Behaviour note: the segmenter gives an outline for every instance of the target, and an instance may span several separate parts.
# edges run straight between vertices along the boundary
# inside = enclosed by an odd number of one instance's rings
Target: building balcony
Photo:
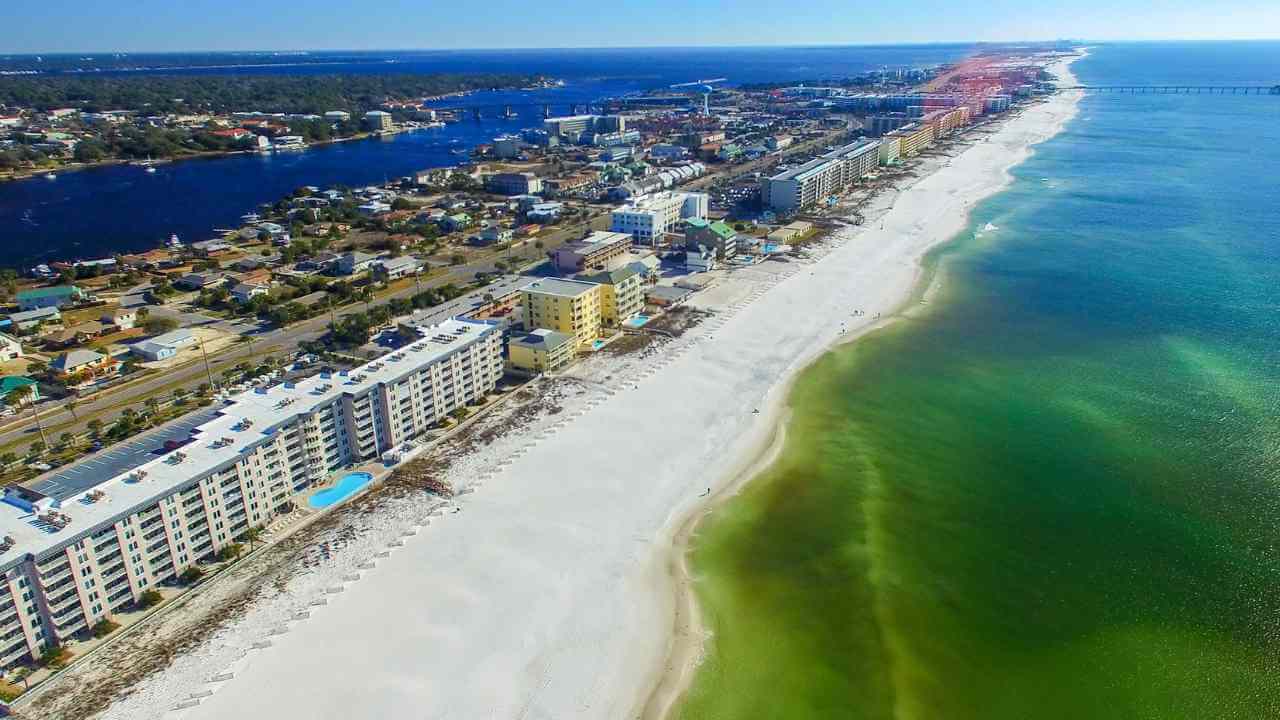
[[[101,558],[102,556],[115,550],[118,551],[119,545],[118,541],[113,537],[110,541],[95,545],[93,549],[95,557]]]
[[[98,557],[97,562],[99,568],[108,566],[121,559],[122,555],[121,549],[117,546],[114,550],[107,554]]]
[[[69,573],[60,580],[46,585],[44,585],[43,592],[46,597],[55,595],[68,588],[74,585],[75,580]]]
[[[38,572],[43,574],[52,572],[61,567],[68,567],[70,562],[67,556],[62,552],[39,561],[36,565]]]
[[[64,615],[67,610],[74,605],[77,609],[79,606],[77,593],[73,587],[71,590],[56,598],[49,602],[50,613],[56,618]]]
[[[28,658],[30,654],[26,641],[24,639],[5,649],[0,657],[0,665],[7,667],[21,660]]]
[[[68,638],[76,633],[88,628],[87,619],[82,614],[77,616],[74,620],[65,626],[57,626],[55,630],[56,635],[62,639]]]
[[[71,577],[71,573],[70,563],[64,563],[56,572],[40,573],[40,584],[46,588],[64,579]]]

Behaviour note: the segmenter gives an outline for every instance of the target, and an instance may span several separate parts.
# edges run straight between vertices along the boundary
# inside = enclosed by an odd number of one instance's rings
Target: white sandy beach
[[[910,188],[881,196],[882,217],[871,211],[864,226],[839,231],[819,261],[764,264],[734,272],[698,297],[697,304],[716,308],[717,316],[670,344],[652,367],[633,361],[631,369],[566,400],[554,430],[495,442],[455,468],[455,483],[475,489],[453,500],[443,515],[429,518],[425,502],[368,522],[376,529],[336,552],[329,565],[294,582],[230,629],[185,655],[103,713],[107,718],[271,718],[279,720],[341,718],[635,718],[668,661],[675,596],[669,562],[675,531],[709,502],[707,487],[728,487],[773,435],[790,378],[823,351],[898,310],[912,292],[924,252],[965,228],[968,208],[1008,183],[1008,169],[1026,157],[1032,145],[1056,134],[1075,111],[1078,94],[1064,93],[1028,109]],[[197,698],[195,707],[174,709]]]

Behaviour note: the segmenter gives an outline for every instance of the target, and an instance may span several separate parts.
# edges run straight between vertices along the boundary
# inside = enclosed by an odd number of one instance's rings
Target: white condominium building
[[[673,232],[680,221],[692,218],[705,219],[708,211],[708,194],[702,193],[662,192],[640,198],[627,205],[614,210],[611,215],[611,231],[630,234],[638,243],[655,245],[664,233]]]
[[[878,151],[880,142],[877,140],[865,138],[822,155],[824,159],[838,161],[841,169],[841,188],[846,187],[855,183],[878,168],[879,160]]]
[[[75,463],[25,485],[6,488],[0,512],[0,671],[41,655],[44,650],[132,605],[150,588],[172,581],[185,570],[231,543],[246,529],[263,525],[300,497],[296,496],[340,467],[374,458],[417,435],[455,409],[492,391],[503,370],[501,328],[484,322],[452,320],[419,329],[418,341],[358,368],[240,393],[219,406],[188,415],[189,441],[157,459],[147,440],[128,443],[90,467]]]
[[[762,202],[766,207],[776,210],[792,212],[811,206],[825,198],[840,192],[872,171],[878,163],[879,141],[871,139],[863,139],[832,151],[801,165],[762,181],[761,188]]]

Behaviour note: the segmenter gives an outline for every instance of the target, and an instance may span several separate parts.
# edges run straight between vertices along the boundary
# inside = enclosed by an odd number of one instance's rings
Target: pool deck
[[[327,477],[324,484],[311,487],[306,492],[304,504],[309,511],[323,513],[345,504],[377,486],[391,474],[395,466],[389,466],[382,462],[368,462],[361,465],[336,470]],[[316,493],[334,488],[343,477],[362,472],[371,475],[371,480],[347,496],[326,506],[320,507],[312,506],[309,501]]]

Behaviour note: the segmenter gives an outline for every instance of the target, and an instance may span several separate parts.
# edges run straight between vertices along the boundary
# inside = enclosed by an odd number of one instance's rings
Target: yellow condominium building
[[[576,280],[548,278],[533,283],[522,290],[522,302],[524,314],[524,328],[529,331],[540,328],[552,330],[575,337],[577,350],[583,348],[599,337],[602,326],[602,289],[599,284]]]
[[[573,336],[546,329],[537,329],[525,335],[512,337],[508,343],[509,364],[515,368],[532,372],[544,372],[553,371],[567,364],[575,354],[577,342]]]
[[[911,157],[931,146],[934,140],[934,128],[928,125],[909,125],[887,134],[889,136],[898,138],[899,144],[899,157]]]
[[[581,280],[597,283],[601,286],[601,311],[602,321],[605,326],[616,327],[643,311],[644,299],[641,274],[634,268],[625,266],[614,270],[580,276]]]

